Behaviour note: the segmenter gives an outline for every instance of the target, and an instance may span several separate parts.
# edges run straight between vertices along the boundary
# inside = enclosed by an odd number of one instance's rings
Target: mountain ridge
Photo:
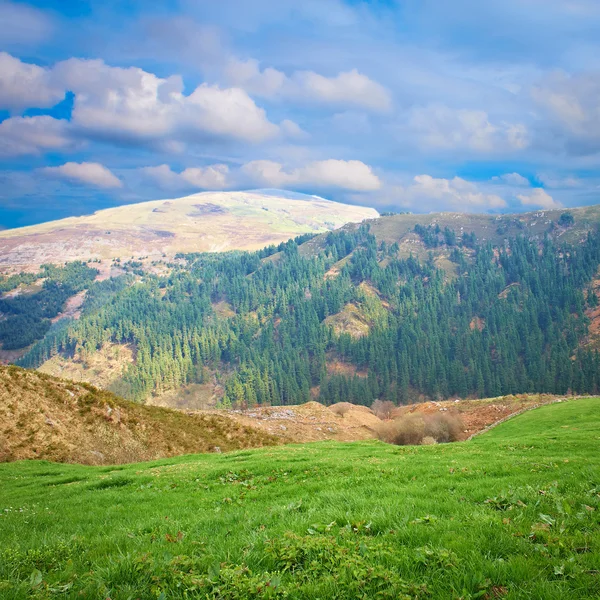
[[[149,201],[100,210],[90,215],[68,218],[30,226],[0,231],[0,269],[38,266],[45,263],[62,263],[69,260],[81,260],[110,259],[128,257],[174,255],[180,252],[218,252],[226,250],[253,250],[306,233],[318,233],[335,229],[351,221],[358,222],[379,216],[375,209],[343,204],[316,197],[307,197],[301,200],[253,192],[205,192],[178,198]]]

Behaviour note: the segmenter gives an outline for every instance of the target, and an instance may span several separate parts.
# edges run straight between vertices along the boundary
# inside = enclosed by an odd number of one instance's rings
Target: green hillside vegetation
[[[44,337],[51,325],[51,320],[59,314],[68,298],[89,286],[98,274],[97,270],[82,262],[75,261],[62,267],[44,264],[38,274],[25,273],[0,279],[0,290],[7,292],[19,289],[24,284],[30,284],[37,280],[44,281],[40,289],[0,299],[0,342],[4,351],[23,348]]]
[[[392,447],[381,442],[321,443],[186,457],[118,467],[88,467],[31,461],[0,465],[0,595],[4,600],[62,598],[113,599],[253,598],[342,599],[370,598],[416,599],[481,598],[569,600],[600,597],[600,459],[597,451],[600,422],[600,399],[583,399],[536,408],[469,442],[415,447]]]
[[[345,401],[369,405],[377,398],[403,404],[416,397],[443,398],[458,396],[492,397],[522,392],[595,393],[599,390],[600,360],[594,349],[579,347],[589,328],[585,311],[598,300],[589,286],[600,265],[600,235],[587,221],[558,225],[562,212],[553,219],[529,216],[544,224],[543,234],[483,240],[474,232],[455,230],[441,223],[413,226],[409,236],[415,254],[402,255],[403,238],[390,244],[377,232],[399,219],[415,221],[414,215],[388,217],[310,239],[304,237],[252,253],[199,254],[181,255],[164,277],[143,272],[90,285],[79,321],[53,329],[18,364],[36,368],[57,354],[84,362],[107,343],[135,347],[136,357],[110,389],[128,398],[139,401],[215,377],[225,389],[222,405],[297,404],[316,398],[327,404]],[[327,373],[327,357],[336,357],[368,375],[364,377]],[[561,241],[577,229],[577,244]],[[448,219],[466,223],[467,216],[447,215]],[[440,269],[440,256],[453,267]],[[495,217],[468,217],[490,223]],[[218,308],[228,306],[227,314]]]

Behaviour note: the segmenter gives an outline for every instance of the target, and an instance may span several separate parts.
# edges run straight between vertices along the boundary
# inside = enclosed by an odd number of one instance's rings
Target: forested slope
[[[600,238],[591,221],[582,226],[565,212],[539,218],[545,229],[530,236],[527,224],[512,238],[503,230],[483,241],[472,231],[450,229],[448,224],[417,223],[399,242],[389,243],[371,233],[391,226],[402,217],[388,217],[314,238],[302,238],[252,253],[201,254],[183,255],[171,265],[168,277],[144,273],[90,285],[80,321],[52,330],[19,364],[35,368],[57,353],[81,362],[107,344],[127,344],[136,349],[135,361],[127,365],[114,390],[132,399],[143,400],[189,383],[213,381],[224,389],[220,404],[297,404],[316,398],[328,404],[342,400],[369,405],[376,397],[405,403],[420,397],[489,396],[521,392],[596,393],[600,363],[596,351],[579,347],[589,325],[584,311],[598,302],[590,286],[600,263]],[[415,253],[403,251],[408,239]]]

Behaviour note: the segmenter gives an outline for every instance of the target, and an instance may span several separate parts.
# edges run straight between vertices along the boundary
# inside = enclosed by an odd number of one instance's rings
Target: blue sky
[[[72,1],[0,2],[0,227],[11,227],[90,212],[105,207],[151,199],[179,197],[197,191],[278,188],[312,193],[340,201],[373,206],[380,210],[505,212],[586,205],[600,202],[600,3],[595,0],[257,0]]]

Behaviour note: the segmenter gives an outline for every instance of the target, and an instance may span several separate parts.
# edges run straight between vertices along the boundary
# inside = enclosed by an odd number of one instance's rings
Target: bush
[[[343,417],[350,411],[353,406],[351,403],[345,402],[340,402],[329,407],[332,412],[338,416]]]
[[[446,443],[458,440],[461,432],[464,428],[460,418],[456,415],[445,413],[438,413],[427,417],[425,426],[426,436],[432,437],[437,443]]]
[[[403,417],[382,425],[378,431],[379,438],[388,443],[399,445],[415,445],[420,444],[425,435],[425,422],[422,416],[409,414]]]
[[[396,408],[394,402],[388,401],[377,400],[372,404],[371,408],[375,415],[379,418],[383,420],[388,420],[392,418],[393,412]]]
[[[397,445],[411,445],[439,443],[446,443],[458,440],[464,427],[459,417],[454,414],[443,413],[430,415],[418,414],[409,414],[396,419],[392,422],[384,423],[378,428],[378,438],[385,442]]]

